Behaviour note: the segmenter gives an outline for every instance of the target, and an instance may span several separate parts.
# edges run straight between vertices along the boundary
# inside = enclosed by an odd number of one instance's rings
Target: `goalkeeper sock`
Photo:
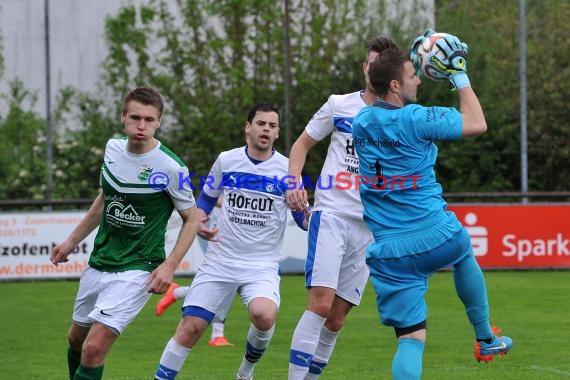
[[[394,379],[420,379],[422,371],[422,361],[425,343],[415,339],[400,338],[398,341],[398,345],[396,353],[394,356],[392,364],[392,371]]]
[[[459,297],[464,304],[467,316],[474,328],[476,339],[486,339],[494,337],[489,322],[489,308],[486,284],[483,274],[474,256],[471,254],[453,266],[453,274],[456,291]]]

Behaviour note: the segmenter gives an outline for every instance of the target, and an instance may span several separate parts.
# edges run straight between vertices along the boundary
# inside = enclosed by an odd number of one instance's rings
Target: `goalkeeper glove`
[[[428,56],[428,60],[433,63],[435,69],[449,78],[452,88],[458,89],[471,85],[467,75],[467,56],[468,46],[459,40],[456,36],[449,35],[444,38],[436,41],[436,44],[446,58],[441,59],[435,55]]]
[[[421,73],[420,67],[421,61],[418,55],[417,56],[417,51],[419,47],[423,43],[425,39],[436,33],[437,32],[429,27],[423,34],[415,38],[411,45],[410,54],[410,58],[414,67],[417,76],[420,76],[420,71]]]

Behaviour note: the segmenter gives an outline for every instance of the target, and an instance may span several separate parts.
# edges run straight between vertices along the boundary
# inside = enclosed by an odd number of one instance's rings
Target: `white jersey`
[[[281,254],[288,209],[285,199],[286,179],[288,167],[288,158],[275,151],[272,157],[256,165],[247,156],[245,146],[221,153],[212,167],[207,181],[203,185],[203,190],[208,196],[218,198],[223,192],[223,202],[220,215],[217,220],[219,231],[217,238],[218,242],[210,242],[207,249],[206,261],[217,260],[233,263],[241,266],[250,263],[256,266],[271,267],[277,268]]]
[[[360,110],[366,105],[362,99],[362,91],[342,95],[331,95],[328,100],[314,115],[305,128],[308,135],[315,140],[320,141],[332,133],[327,155],[318,181],[316,185],[314,211],[327,211],[362,220],[363,216],[363,207],[361,203],[358,189],[355,184],[354,176],[358,174],[359,161],[354,148],[352,134],[352,122]]]

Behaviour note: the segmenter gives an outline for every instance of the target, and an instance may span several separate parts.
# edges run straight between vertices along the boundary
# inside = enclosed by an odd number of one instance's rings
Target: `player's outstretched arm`
[[[197,234],[198,216],[198,209],[194,206],[188,209],[178,211],[182,219],[182,224],[175,244],[170,254],[162,264],[152,272],[147,281],[148,286],[148,292],[153,293],[161,294],[167,291],[172,282],[174,276],[174,272],[190,248]]]
[[[292,146],[289,157],[289,176],[294,177],[293,181],[288,188],[286,198],[289,207],[293,210],[306,210],[308,203],[308,198],[306,190],[299,188],[302,181],[301,173],[305,163],[307,154],[317,141],[309,136],[306,131],[302,133]]]
[[[76,249],[80,242],[84,240],[95,228],[99,226],[103,214],[104,204],[103,194],[101,192],[93,202],[85,216],[76,227],[65,241],[55,247],[54,248],[50,256],[50,261],[56,266],[60,263],[66,262],[68,261],[67,257]]]
[[[487,130],[487,126],[483,110],[477,96],[472,88],[467,75],[467,45],[456,37],[451,35],[441,42],[441,47],[446,46],[446,55],[450,57],[456,57],[450,61],[449,66],[453,68],[450,80],[452,87],[457,90],[460,105],[459,108],[462,115],[463,123],[462,135],[465,137],[483,135]]]

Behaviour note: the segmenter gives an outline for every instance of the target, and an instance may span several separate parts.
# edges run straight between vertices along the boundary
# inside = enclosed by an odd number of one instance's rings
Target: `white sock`
[[[291,345],[289,369],[289,380],[302,380],[308,372],[310,363],[317,347],[321,330],[326,320],[326,319],[310,311],[306,310],[300,319],[294,332]]]
[[[334,349],[339,332],[334,332],[330,330],[323,325],[320,335],[317,347],[310,364],[309,373],[305,376],[305,380],[316,380],[321,374],[324,368],[328,363]]]
[[[251,376],[255,366],[267,348],[274,332],[274,325],[268,331],[259,331],[252,323],[248,332],[247,338],[246,353],[238,370],[238,376],[247,378]]]
[[[180,286],[176,288],[175,288],[172,293],[175,299],[184,299],[189,289],[189,286]]]
[[[165,347],[165,348],[161,357],[160,362],[155,374],[155,378],[161,380],[169,380],[174,379],[184,364],[186,358],[191,350],[179,344],[172,337]]]
[[[224,335],[224,323],[222,322],[212,322],[211,324],[212,328],[211,335],[211,340],[212,340],[219,337],[223,337]]]

